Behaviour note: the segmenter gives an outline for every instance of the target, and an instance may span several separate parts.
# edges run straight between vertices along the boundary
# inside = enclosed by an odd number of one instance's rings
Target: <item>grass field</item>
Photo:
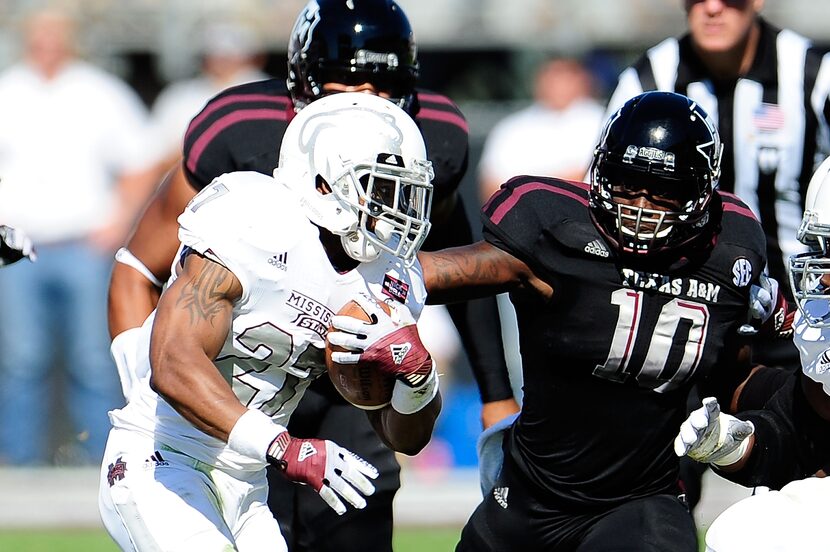
[[[7,531],[0,531],[0,551],[19,552],[119,552],[117,548],[106,533],[97,530],[31,531]],[[400,529],[396,531],[393,545],[395,552],[452,552],[460,534],[460,528],[456,529],[416,528],[418,529]],[[704,550],[703,537],[701,533],[701,552]]]
[[[11,552],[119,552],[107,534],[102,531],[93,530],[35,531],[18,531],[6,530],[0,532],[0,550]],[[452,552],[458,539],[460,529],[420,529],[401,529],[396,531],[394,542],[394,552]]]

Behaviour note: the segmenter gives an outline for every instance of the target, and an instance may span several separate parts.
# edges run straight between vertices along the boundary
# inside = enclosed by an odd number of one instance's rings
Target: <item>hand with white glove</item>
[[[371,318],[370,323],[350,316],[334,316],[331,321],[332,329],[327,336],[328,343],[346,349],[346,351],[333,351],[330,356],[334,362],[342,364],[358,364],[396,378],[391,404],[396,411],[403,414],[413,414],[429,404],[438,392],[438,381],[433,360],[421,341],[415,321],[408,308],[401,304],[393,304],[388,315],[373,298],[359,297],[356,301]]]
[[[266,456],[268,462],[280,468],[289,480],[311,486],[338,515],[345,514],[346,508],[341,497],[356,508],[361,509],[367,505],[364,496],[372,495],[375,489],[370,480],[378,478],[378,472],[376,468],[355,454],[329,440],[315,439],[301,439],[292,437],[284,430],[269,445]]]
[[[674,448],[677,456],[688,456],[695,461],[714,464],[721,467],[732,465],[742,459],[748,448],[751,441],[747,438],[754,433],[754,425],[749,421],[744,421],[727,414],[721,413],[717,399],[710,397],[703,399],[703,406],[692,412],[681,425],[679,433],[675,439]]]
[[[347,349],[347,352],[332,352],[332,361],[343,364],[354,364],[359,362],[363,365],[373,366],[381,372],[397,378],[412,387],[416,387],[422,384],[432,369],[432,358],[421,341],[414,318],[405,305],[398,304],[391,306],[391,311],[388,315],[374,299],[359,296],[357,302],[373,321],[368,322],[349,316],[334,316],[331,321],[334,331],[330,331],[327,338],[331,344]]]
[[[31,240],[21,231],[5,225],[0,225],[0,267],[6,266],[14,263],[24,258],[28,258],[32,261],[36,261],[36,254]]]
[[[788,313],[788,307],[785,298],[779,289],[779,284],[777,280],[770,277],[765,272],[760,275],[758,284],[751,284],[749,298],[749,321],[740,327],[738,331],[741,335],[754,335],[760,332],[765,335],[786,338],[792,334],[792,313]]]

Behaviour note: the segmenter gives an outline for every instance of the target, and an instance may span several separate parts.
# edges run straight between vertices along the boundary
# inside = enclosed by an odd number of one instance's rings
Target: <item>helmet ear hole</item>
[[[322,175],[318,174],[315,179],[315,185],[316,189],[319,193],[323,195],[327,195],[332,193],[332,189],[330,185],[326,181]]]

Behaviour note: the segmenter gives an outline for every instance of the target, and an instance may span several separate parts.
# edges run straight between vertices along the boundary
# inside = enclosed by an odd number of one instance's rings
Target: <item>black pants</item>
[[[380,472],[379,478],[373,482],[377,491],[367,499],[366,509],[358,510],[347,504],[348,511],[342,516],[337,515],[313,489],[286,480],[281,473],[269,468],[269,507],[279,522],[290,552],[376,552],[392,552],[393,499],[400,484],[400,468],[392,451],[382,443],[371,426],[364,412],[329,395],[329,390],[320,393],[321,385],[330,385],[325,375],[307,391],[291,419],[289,430],[294,437],[328,439],[354,452],[375,466]]]
[[[464,528],[456,552],[552,551],[563,552],[697,552],[698,546],[696,532],[691,514],[683,501],[673,494],[662,494],[636,499],[611,508],[575,513],[564,508],[541,503],[530,491],[524,479],[507,462],[494,489],[477,508]]]

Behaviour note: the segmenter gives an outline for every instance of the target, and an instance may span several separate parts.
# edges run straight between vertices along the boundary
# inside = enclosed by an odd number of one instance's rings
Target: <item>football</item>
[[[359,364],[340,364],[332,361],[331,353],[335,351],[343,351],[341,347],[330,345],[327,341],[325,358],[328,374],[334,386],[343,398],[356,407],[367,410],[374,410],[386,406],[391,400],[395,379]],[[370,317],[356,301],[351,301],[338,311],[336,315],[344,315],[370,322]],[[390,307],[382,302],[378,302],[386,313],[390,313]]]

